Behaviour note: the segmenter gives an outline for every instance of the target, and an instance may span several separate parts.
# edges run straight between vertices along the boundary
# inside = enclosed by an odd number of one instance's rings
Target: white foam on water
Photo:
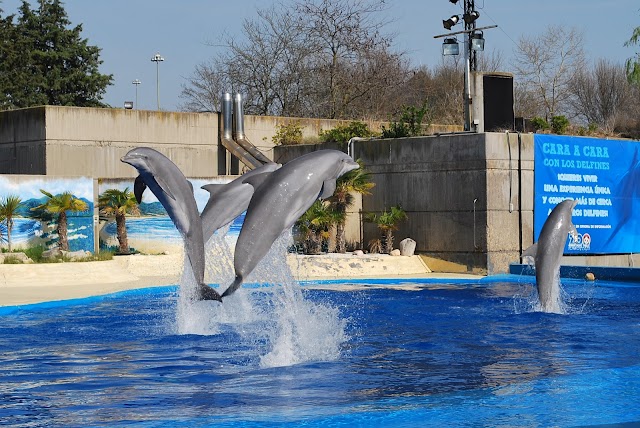
[[[195,301],[196,285],[188,260],[185,255],[184,271],[181,279],[175,330],[179,334],[215,335],[230,331],[242,337],[244,342],[254,343],[261,367],[277,367],[315,361],[330,361],[340,358],[342,344],[346,341],[346,320],[341,319],[338,309],[326,303],[316,302],[305,299],[303,291],[295,279],[286,261],[287,248],[292,242],[291,232],[287,231],[275,242],[270,251],[247,279],[244,285],[222,303],[213,301]],[[234,280],[233,257],[224,233],[216,233],[207,244],[205,280],[221,293]]]

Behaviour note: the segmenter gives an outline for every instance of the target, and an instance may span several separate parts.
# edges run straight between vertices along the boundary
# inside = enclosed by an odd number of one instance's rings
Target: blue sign
[[[535,152],[534,234],[536,242],[549,213],[556,205],[566,199],[576,199],[578,203],[573,212],[572,218],[579,234],[579,240],[568,239],[565,254],[615,254],[640,252],[640,143],[630,141],[597,139],[591,138],[536,134],[534,138]]]

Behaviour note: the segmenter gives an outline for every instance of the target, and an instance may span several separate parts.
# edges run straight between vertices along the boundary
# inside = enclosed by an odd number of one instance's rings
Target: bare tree
[[[182,85],[182,90],[180,96],[184,101],[180,106],[182,110],[196,112],[208,112],[219,111],[220,104],[220,100],[222,93],[230,90],[232,84],[229,78],[227,65],[218,58],[214,60],[196,65],[195,69],[192,75],[187,79],[187,83]]]
[[[613,132],[625,107],[630,101],[631,88],[628,82],[624,66],[610,62],[601,58],[595,65],[593,69],[581,69],[577,71],[569,86],[572,95],[571,104],[577,115],[587,122],[596,124],[605,131],[609,133]]]
[[[532,37],[522,37],[519,42],[515,54],[514,70],[526,89],[526,93],[534,95],[542,110],[540,114],[548,120],[562,112],[567,106],[567,101],[570,96],[569,83],[572,79],[575,72],[583,68],[585,61],[583,47],[583,35],[575,28],[566,29],[559,26],[549,26],[543,35]]]

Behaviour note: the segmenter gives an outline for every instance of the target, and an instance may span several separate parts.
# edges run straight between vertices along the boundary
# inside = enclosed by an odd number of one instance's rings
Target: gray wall
[[[533,139],[531,135],[522,135],[520,173],[517,134],[461,134],[360,142],[354,143],[354,156],[363,160],[376,185],[372,195],[363,197],[363,211],[379,212],[399,204],[407,213],[408,219],[400,224],[396,235],[396,243],[408,236],[416,240],[418,252],[441,259],[466,265],[469,271],[506,272],[510,262],[517,261],[520,250],[520,222],[523,230],[522,245],[526,247],[531,243],[533,195]],[[374,224],[364,224],[364,242],[379,237],[379,232]],[[523,196],[522,211],[518,211],[520,194],[518,177],[522,177]]]

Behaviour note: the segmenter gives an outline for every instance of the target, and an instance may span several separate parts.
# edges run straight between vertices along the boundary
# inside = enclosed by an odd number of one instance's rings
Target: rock
[[[364,252],[361,250],[356,250],[351,253],[355,256],[360,256],[364,255]]]
[[[61,250],[57,247],[53,248],[45,251],[43,251],[42,256],[43,259],[48,259],[57,258],[62,256],[62,254]]]
[[[398,249],[393,249],[390,253],[391,256],[399,256],[401,255],[401,251]]]
[[[70,259],[71,261],[75,261],[77,260],[86,258],[91,256],[92,254],[87,251],[80,250],[76,251],[63,251],[61,252],[64,257]]]
[[[401,241],[399,245],[400,249],[400,254],[403,256],[413,256],[415,251],[416,245],[416,241],[410,238],[406,238]]]
[[[595,275],[593,273],[589,272],[585,274],[585,279],[589,281],[594,281],[595,279]]]

